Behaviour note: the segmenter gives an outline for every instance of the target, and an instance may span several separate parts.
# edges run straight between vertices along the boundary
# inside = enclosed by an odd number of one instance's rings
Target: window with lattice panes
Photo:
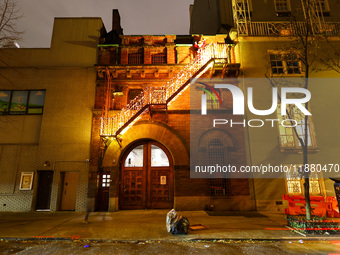
[[[46,91],[44,90],[0,90],[0,115],[8,115],[6,114],[15,115],[39,115],[43,114],[43,111]]]
[[[300,165],[287,165],[287,166],[289,170],[286,174],[287,192],[292,195],[302,195],[303,193],[303,189],[304,179],[298,169],[302,166]],[[317,172],[311,172],[309,176],[310,192],[310,194],[315,195],[320,195],[321,193],[320,184],[320,180]]]
[[[207,95],[207,109],[213,109],[211,110],[220,109],[220,102],[216,94],[215,93],[211,93],[211,95]],[[218,90],[217,92],[219,95],[220,97],[220,94]]]
[[[290,12],[291,10],[290,5],[290,1],[288,0],[275,0],[275,8],[277,12]]]
[[[103,174],[102,179],[102,187],[110,187],[111,177],[111,175],[109,174]]]
[[[316,2],[319,3],[320,8],[319,6],[319,8],[324,12],[329,12],[329,8],[328,1],[326,0],[320,0]]]
[[[209,165],[221,165],[219,166],[227,165],[227,147],[225,147],[220,139],[214,138],[209,141],[208,146]],[[209,179],[209,195],[212,197],[223,197],[230,196],[231,192],[230,179],[226,178],[212,178],[214,179]]]
[[[251,12],[252,10],[252,4],[251,0],[238,0],[236,4],[238,5],[239,9],[241,9],[247,12]]]
[[[279,121],[279,131],[280,143],[281,149],[286,150],[292,149],[295,150],[301,150],[301,144],[296,134],[297,133],[300,138],[305,142],[305,115],[301,112],[299,108],[294,105],[287,105],[287,110],[289,114],[285,113],[285,115],[281,115],[281,104],[278,103],[277,114]],[[308,131],[307,140],[307,144],[309,149],[316,149],[317,146],[314,132],[312,127],[312,123],[311,116],[308,117],[309,121],[307,123],[307,133]],[[289,119],[295,120],[297,122],[290,122]],[[280,124],[285,120],[284,126]],[[296,132],[295,131],[293,125],[297,125],[295,126]]]
[[[128,54],[128,64],[130,65],[143,64],[144,62],[144,53],[143,49],[137,49],[139,50],[133,49],[131,53],[130,51]]]
[[[301,61],[298,59],[298,55],[293,53],[280,53],[270,52],[269,55],[270,60],[271,72],[273,76],[297,75],[301,75],[303,73]]]
[[[167,57],[165,49],[164,51],[160,52],[155,52],[151,54],[151,63],[154,64],[166,64],[167,62]]]

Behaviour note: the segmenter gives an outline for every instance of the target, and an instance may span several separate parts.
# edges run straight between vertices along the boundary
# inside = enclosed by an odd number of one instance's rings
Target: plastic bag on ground
[[[188,219],[187,218],[180,215],[173,209],[167,213],[166,221],[166,225],[167,231],[173,234],[173,235],[180,234],[185,234],[185,236],[188,232],[189,226],[190,224]]]

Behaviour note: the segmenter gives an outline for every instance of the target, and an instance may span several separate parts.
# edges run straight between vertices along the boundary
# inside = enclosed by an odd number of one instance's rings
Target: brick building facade
[[[177,36],[173,35],[157,36],[136,36],[118,35],[113,42],[103,37],[103,43],[99,45],[99,59],[97,69],[96,103],[93,122],[91,150],[91,183],[89,187],[91,198],[96,200],[95,210],[141,209],[164,208],[175,208],[181,210],[202,210],[208,208],[248,210],[255,209],[250,197],[248,180],[231,180],[227,183],[219,180],[214,183],[207,179],[190,179],[190,89],[190,79],[199,76],[212,78],[237,74],[239,66],[236,62],[234,47],[225,43],[227,35],[204,36],[206,44],[215,44],[226,52],[219,63],[212,58],[208,60],[210,67],[200,66],[189,77],[179,78],[187,75],[187,69],[199,62],[194,44],[203,40],[202,36]],[[245,163],[245,151],[243,137],[243,129],[234,132],[232,139],[235,147],[230,156],[234,164]],[[145,148],[143,154],[146,161],[138,167],[126,167],[130,151],[139,146]],[[153,166],[152,151],[153,146],[157,146],[163,150],[167,156],[170,168]],[[123,120],[123,125],[121,128],[115,119],[118,114],[130,116]],[[179,83],[178,88],[168,95],[166,91],[175,82]],[[223,190],[223,194],[215,194],[215,189]],[[226,109],[231,109],[231,104],[223,106]],[[146,148],[151,144],[151,150]],[[109,188],[106,181],[110,181]],[[138,123],[133,120],[138,118]],[[204,127],[200,132],[204,132]]]
[[[101,19],[95,18],[55,18],[51,47],[46,49],[0,49],[1,66],[0,71],[1,110],[0,121],[1,125],[0,146],[0,211],[19,211],[46,210],[50,211],[67,210],[86,211],[91,131],[92,112],[94,105],[96,73],[94,66],[97,61],[97,46],[104,28]],[[38,109],[36,103],[38,95],[44,99],[40,100]]]

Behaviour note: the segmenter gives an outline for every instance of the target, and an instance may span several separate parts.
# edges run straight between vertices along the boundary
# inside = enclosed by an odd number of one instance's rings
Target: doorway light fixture
[[[50,167],[51,165],[50,161],[45,161],[44,163],[44,167]]]

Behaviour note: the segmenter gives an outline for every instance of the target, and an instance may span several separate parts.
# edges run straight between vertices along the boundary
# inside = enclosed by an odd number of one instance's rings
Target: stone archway
[[[140,121],[128,130],[125,134],[121,136],[122,140],[120,142],[113,140],[107,150],[104,157],[103,162],[103,167],[119,167],[121,158],[123,152],[127,149],[129,145],[139,140],[148,139],[153,140],[160,143],[166,147],[169,151],[173,159],[174,166],[179,165],[190,165],[189,153],[189,149],[184,140],[173,129],[166,125],[162,123],[158,122]]]
[[[118,210],[119,204],[121,204],[119,199],[121,192],[119,183],[121,179],[121,166],[122,166],[125,154],[131,147],[131,146],[137,142],[149,140],[150,141],[154,141],[162,145],[167,152],[172,160],[173,168],[173,186],[175,186],[176,173],[176,169],[181,168],[185,166],[189,167],[190,163],[188,146],[182,137],[174,130],[170,127],[161,122],[140,121],[133,126],[122,136],[120,141],[113,139],[107,149],[103,161],[103,168],[111,173],[112,178],[110,190],[110,211]],[[176,196],[174,188],[173,193],[173,197]]]

